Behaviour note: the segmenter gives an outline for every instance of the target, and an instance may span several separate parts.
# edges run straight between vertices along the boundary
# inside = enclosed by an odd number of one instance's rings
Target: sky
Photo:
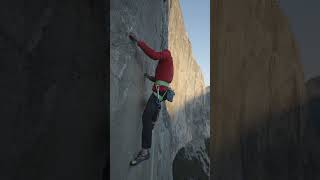
[[[288,18],[291,29],[294,35],[300,51],[301,57],[301,61],[304,67],[304,72],[305,80],[309,80],[309,79],[320,75],[320,13],[320,0],[280,0],[280,6],[284,13]]]
[[[199,0],[195,1],[191,0],[180,0],[180,4],[182,9],[185,27],[192,45],[193,56],[199,64],[201,69],[203,73],[206,86],[210,86],[210,0]]]

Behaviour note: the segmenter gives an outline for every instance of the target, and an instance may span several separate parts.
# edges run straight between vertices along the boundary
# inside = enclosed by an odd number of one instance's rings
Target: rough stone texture
[[[209,149],[209,140],[210,142],[209,134],[205,133],[201,134],[195,139],[194,139],[179,150],[173,161],[173,180],[196,180],[200,179],[202,180],[209,179],[210,171],[210,160],[208,155]],[[205,110],[201,116],[208,117],[205,126],[207,128],[209,127],[210,115],[210,87],[206,87],[205,92]],[[203,130],[203,124],[197,127]]]
[[[122,180],[126,179],[135,180],[168,180],[172,179],[172,162],[178,150],[191,140],[198,137],[209,137],[209,121],[206,104],[204,81],[199,67],[192,56],[191,46],[185,32],[181,11],[178,0],[167,1],[145,0],[111,0],[111,39],[110,43],[111,53],[111,72],[110,77],[111,95],[111,119],[110,124],[111,136],[110,143],[111,167],[110,171],[112,180]],[[151,158],[147,161],[135,167],[130,167],[129,162],[134,156],[141,146],[141,135],[142,125],[141,118],[145,104],[151,93],[152,83],[142,77],[145,71],[153,75],[157,62],[150,59],[128,39],[128,32],[133,32],[137,34],[138,38],[145,41],[152,47],[157,50],[162,49],[167,43],[172,53],[175,71],[172,87],[177,92],[173,103],[167,102],[163,107],[160,114],[159,121],[153,132],[153,142],[151,150]]]
[[[210,162],[208,155],[208,148],[210,139],[209,138],[207,139],[196,139],[187,144],[187,145],[179,150],[173,162],[173,179],[176,180],[209,180]]]
[[[192,55],[192,47],[185,30],[181,8],[178,0],[169,1],[169,48],[171,51],[174,62],[175,72],[174,79],[171,85],[177,93],[174,103],[168,103],[168,111],[171,116],[173,126],[181,127],[183,128],[174,134],[174,135],[180,138],[183,137],[180,141],[184,144],[192,139],[192,134],[196,137],[203,136],[209,137],[210,133],[210,128],[208,119],[207,106],[203,105],[210,102],[205,100],[209,93],[209,88],[206,90],[202,73],[199,66]],[[189,129],[185,126],[191,124],[198,125],[200,128],[193,128]]]
[[[106,62],[105,47],[106,35],[104,27],[104,3],[88,0],[67,0],[63,1],[47,0],[36,0],[29,2],[21,0],[1,0],[0,5],[0,114],[1,119],[0,124],[0,180],[54,180],[59,179],[96,180],[101,179],[102,169],[105,163],[105,154],[107,117],[106,112],[108,100],[106,94],[107,80],[105,70]]]
[[[293,36],[289,29],[287,19],[274,1],[264,0],[259,1],[253,0],[234,1],[230,0],[221,0],[217,2],[214,16],[216,24],[212,26],[217,28],[215,35],[216,48],[214,52],[214,81],[213,90],[214,100],[212,108],[214,120],[212,124],[213,133],[211,145],[212,150],[211,159],[211,170],[213,179],[220,180],[290,180],[303,179],[303,162],[302,143],[304,131],[303,106],[305,102],[305,94],[302,68],[299,61],[299,53]]]

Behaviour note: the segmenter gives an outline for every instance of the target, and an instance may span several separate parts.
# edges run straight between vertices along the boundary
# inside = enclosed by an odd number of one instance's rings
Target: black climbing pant
[[[152,140],[152,132],[154,124],[153,122],[156,122],[161,108],[161,105],[157,98],[154,94],[151,94],[148,101],[143,113],[142,120],[143,125],[142,134],[142,148],[147,149],[151,148]]]

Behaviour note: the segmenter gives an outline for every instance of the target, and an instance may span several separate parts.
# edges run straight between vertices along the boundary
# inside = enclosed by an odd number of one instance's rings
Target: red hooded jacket
[[[155,79],[157,80],[161,80],[170,83],[172,82],[174,72],[173,61],[170,51],[167,49],[164,50],[160,52],[157,52],[155,51],[151,48],[144,42],[142,41],[138,41],[138,45],[144,52],[144,53],[152,59],[154,60],[158,60],[159,61],[157,67],[156,66]],[[164,86],[160,86],[159,91],[164,91],[168,88]],[[155,85],[154,85],[152,90],[156,92],[156,88]]]

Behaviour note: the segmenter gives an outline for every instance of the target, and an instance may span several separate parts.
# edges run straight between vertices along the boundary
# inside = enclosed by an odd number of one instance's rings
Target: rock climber
[[[155,76],[151,76],[146,73],[143,75],[147,78],[154,83],[152,90],[154,92],[150,96],[148,101],[145,107],[142,117],[142,122],[143,126],[142,131],[142,145],[141,149],[137,154],[135,158],[130,162],[130,165],[136,165],[141,162],[150,158],[150,154],[149,149],[151,148],[152,138],[152,131],[157,120],[161,107],[161,102],[167,100],[172,101],[174,93],[170,88],[169,84],[172,82],[174,72],[173,61],[170,51],[165,46],[165,49],[159,52],[157,52],[148,46],[145,42],[137,40],[136,36],[130,33],[129,38],[142,49],[145,54],[152,59],[159,61],[155,71]],[[173,93],[172,97],[171,97],[170,93]]]

